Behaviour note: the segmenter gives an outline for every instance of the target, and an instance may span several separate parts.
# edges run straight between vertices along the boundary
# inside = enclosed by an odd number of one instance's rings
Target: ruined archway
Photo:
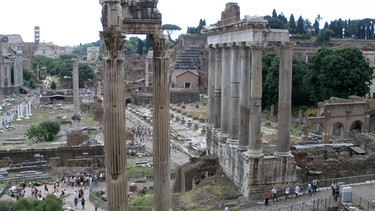
[[[364,127],[364,125],[361,121],[357,120],[358,121],[355,121],[351,124],[350,129],[350,138],[354,138],[357,134],[361,133]]]
[[[329,134],[331,139],[336,140],[341,140],[346,139],[345,133],[345,129],[344,125],[340,122],[337,122],[332,125],[331,130]]]

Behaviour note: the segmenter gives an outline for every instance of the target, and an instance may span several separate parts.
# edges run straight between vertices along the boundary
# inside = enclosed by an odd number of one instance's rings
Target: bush
[[[51,141],[55,140],[56,137],[60,130],[60,122],[49,120],[41,122],[38,126],[36,126],[32,125],[27,132],[26,135],[29,139],[31,139],[39,141]]]

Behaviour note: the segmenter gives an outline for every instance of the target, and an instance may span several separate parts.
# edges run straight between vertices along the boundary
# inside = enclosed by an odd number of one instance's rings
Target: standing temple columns
[[[209,46],[209,55],[208,78],[208,112],[208,121],[209,125],[213,125],[214,123],[215,116],[214,115],[214,109],[215,89],[215,49],[211,46]]]
[[[238,150],[244,151],[248,149],[249,139],[249,132],[250,110],[250,98],[249,98],[251,90],[251,68],[250,64],[251,58],[251,53],[250,48],[243,42],[241,49],[241,78],[239,94],[240,101],[239,110],[238,117],[239,115],[239,132],[238,137],[239,141],[238,146]]]
[[[214,97],[214,128],[219,129],[221,128],[221,109],[222,85],[221,87],[222,81],[222,49],[218,44],[214,47],[216,48],[215,53],[215,82],[214,87],[215,85],[214,92],[215,96]]]
[[[250,106],[250,111],[249,134],[249,147],[247,153],[248,156],[254,158],[262,157],[264,156],[261,149],[261,114],[262,92],[262,46],[255,45],[251,47],[252,49],[252,54],[251,83]]]
[[[290,149],[290,133],[291,125],[290,127],[291,121],[291,105],[292,83],[292,44],[288,43],[283,43],[285,44],[280,44],[280,58],[279,81],[279,91],[278,114],[278,119],[277,142],[277,150],[275,153],[276,155],[284,157],[287,156],[291,156]]]
[[[229,118],[229,137],[228,142],[231,144],[238,144],[238,140],[239,112],[239,94],[240,76],[241,66],[240,47],[235,45],[234,44],[231,48],[231,59],[230,82],[230,95]]]
[[[225,141],[229,136],[229,118],[230,94],[230,86],[231,54],[231,48],[226,44],[224,44],[222,51],[222,82],[221,88],[222,92],[221,103],[221,136]]]
[[[150,36],[153,41],[154,56],[153,63],[154,70],[153,77],[153,99],[154,103],[153,112],[153,157],[154,169],[153,173],[154,187],[154,211],[166,211],[170,210],[170,196],[171,192],[170,179],[170,161],[169,163],[170,155],[170,105],[169,82],[168,69],[169,63],[169,59],[164,55],[168,45],[167,42],[167,38],[165,38],[162,33]]]

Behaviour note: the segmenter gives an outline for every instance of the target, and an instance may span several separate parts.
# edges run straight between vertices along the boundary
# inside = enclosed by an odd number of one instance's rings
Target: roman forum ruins
[[[266,29],[267,22],[262,17],[248,16],[241,20],[239,6],[235,3],[227,3],[221,18],[216,27],[209,27],[204,30],[208,37],[209,57],[209,88],[208,93],[209,115],[208,120],[211,131],[207,137],[210,146],[211,153],[218,156],[221,165],[228,176],[239,188],[244,195],[250,198],[259,198],[262,192],[273,185],[278,186],[292,185],[298,181],[296,165],[294,159],[289,150],[290,137],[292,70],[292,46],[289,41],[289,35],[288,30],[272,29]],[[262,89],[262,48],[272,44],[276,45],[280,55],[279,96],[277,146],[277,152],[272,156],[264,156],[261,149],[261,111]]]
[[[169,59],[165,56],[165,52],[167,45],[167,38],[162,34],[161,25],[161,15],[157,8],[157,0],[142,1],[130,0],[99,0],[102,7],[102,20],[103,30],[100,34],[103,42],[104,92],[104,98],[103,102],[104,112],[104,126],[105,154],[107,177],[108,210],[127,210],[128,202],[128,184],[126,162],[127,157],[126,151],[125,96],[125,81],[124,58],[125,38],[127,34],[148,34],[153,41],[153,101],[154,105],[153,110],[153,128],[154,134],[153,138],[154,188],[154,211],[161,211],[170,210],[170,168],[169,157],[170,131],[169,124],[163,124],[169,121],[169,115],[170,105],[168,85],[168,69]]]

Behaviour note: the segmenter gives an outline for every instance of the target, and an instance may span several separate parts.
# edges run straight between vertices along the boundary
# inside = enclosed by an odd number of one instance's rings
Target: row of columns
[[[237,149],[241,151],[247,151],[247,156],[256,158],[264,156],[261,149],[261,121],[262,89],[262,45],[248,45],[245,43],[233,43],[229,44],[219,44],[209,46],[209,73],[208,90],[209,112],[208,122],[217,130],[220,130],[221,140],[233,145],[237,145]],[[289,156],[289,137],[291,113],[292,49],[291,51],[291,45],[280,44],[280,70],[279,103],[277,155],[282,156]]]
[[[13,58],[0,58],[0,87],[7,87],[18,86],[23,84],[23,63],[21,55]],[[12,79],[12,68],[13,70],[13,82]]]

